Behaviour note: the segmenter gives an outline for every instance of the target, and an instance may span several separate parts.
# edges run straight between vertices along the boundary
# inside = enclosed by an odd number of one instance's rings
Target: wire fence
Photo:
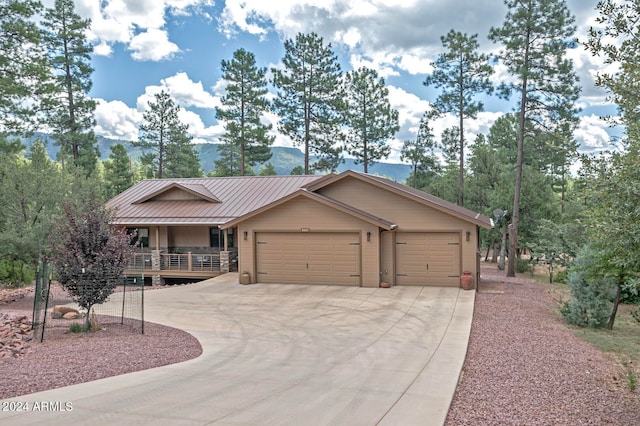
[[[117,326],[135,333],[144,333],[144,280],[142,275],[130,275],[121,277],[120,282],[115,288],[114,292],[109,295],[104,303],[94,305],[89,312],[80,307],[65,288],[51,279],[52,275],[51,266],[42,261],[37,270],[32,323],[35,338],[42,342],[45,338],[55,336],[62,328],[71,331],[85,331],[88,323],[90,331],[96,331],[106,326]],[[87,289],[88,292],[96,289]]]

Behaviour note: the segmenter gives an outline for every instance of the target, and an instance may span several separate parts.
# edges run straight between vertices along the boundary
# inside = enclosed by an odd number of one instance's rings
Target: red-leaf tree
[[[56,269],[57,279],[78,305],[86,310],[86,328],[89,329],[90,311],[94,305],[104,303],[120,282],[129,258],[134,251],[130,243],[132,236],[127,234],[125,229],[110,225],[113,214],[92,197],[83,203],[64,205],[65,217],[55,226],[50,238],[51,260]]]

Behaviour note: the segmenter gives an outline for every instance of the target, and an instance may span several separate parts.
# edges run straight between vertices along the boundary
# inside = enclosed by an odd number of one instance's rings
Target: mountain
[[[289,175],[294,168],[304,164],[304,154],[300,149],[288,147],[271,147],[272,157],[270,161],[279,175]],[[369,172],[400,182],[405,182],[411,172],[411,166],[404,164],[388,163],[382,162],[369,167]],[[110,139],[97,135],[98,146],[102,161],[106,160],[111,153],[110,148],[116,144],[124,145],[130,157],[138,161],[142,153],[141,149],[132,147],[130,141]],[[204,144],[193,144],[199,155],[201,167],[206,174],[213,170],[215,160],[219,159],[218,144],[208,143]],[[55,145],[55,139],[50,135],[43,133],[36,133],[28,138],[22,138],[22,142],[28,149],[36,139],[44,141],[49,157],[55,159],[60,148]],[[362,165],[356,165],[352,159],[345,157],[345,162],[338,167],[339,171],[351,170],[362,171]],[[256,174],[260,168],[261,164],[255,167]]]

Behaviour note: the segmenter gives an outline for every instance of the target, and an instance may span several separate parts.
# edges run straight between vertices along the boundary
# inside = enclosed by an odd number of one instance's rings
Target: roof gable
[[[301,189],[297,191],[271,203],[227,223],[220,228],[225,229],[235,226],[239,223],[247,220],[275,207],[282,205],[298,197],[305,197],[335,209],[347,214],[358,218],[366,222],[371,223],[384,229],[389,230],[394,229],[396,225],[389,221],[375,216],[341,202],[329,198],[316,193],[310,192],[305,189]]]
[[[214,203],[220,203],[221,201],[216,197],[202,184],[188,183],[181,183],[168,181],[165,185],[150,193],[145,194],[139,198],[135,199],[131,204],[141,204],[146,202],[155,200],[164,201],[195,201],[199,200]]]
[[[353,171],[349,170],[339,174],[333,175],[326,179],[319,180],[308,185],[307,190],[315,192],[335,184],[345,179],[352,178],[357,179],[368,184],[390,191],[424,205],[459,218],[463,220],[488,229],[493,228],[493,222],[489,217],[460,206],[419,190],[407,186],[382,177]]]

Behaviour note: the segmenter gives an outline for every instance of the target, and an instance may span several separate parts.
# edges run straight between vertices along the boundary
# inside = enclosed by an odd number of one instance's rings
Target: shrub
[[[610,278],[594,276],[587,271],[586,266],[590,264],[589,253],[587,252],[578,257],[569,271],[567,279],[571,292],[571,300],[565,303],[561,308],[561,312],[565,321],[571,324],[583,327],[587,327],[598,328],[606,325],[611,312],[612,302],[616,289],[616,283]]]
[[[517,273],[525,273],[530,271],[531,269],[530,261],[526,259],[517,258],[516,261],[515,269]]]
[[[566,283],[567,281],[568,276],[568,272],[565,268],[564,270],[560,270],[559,272],[555,274],[553,278],[553,282],[560,283]]]
[[[75,333],[79,333],[84,331],[84,329],[82,325],[78,323],[74,323],[70,325],[70,332]]]

